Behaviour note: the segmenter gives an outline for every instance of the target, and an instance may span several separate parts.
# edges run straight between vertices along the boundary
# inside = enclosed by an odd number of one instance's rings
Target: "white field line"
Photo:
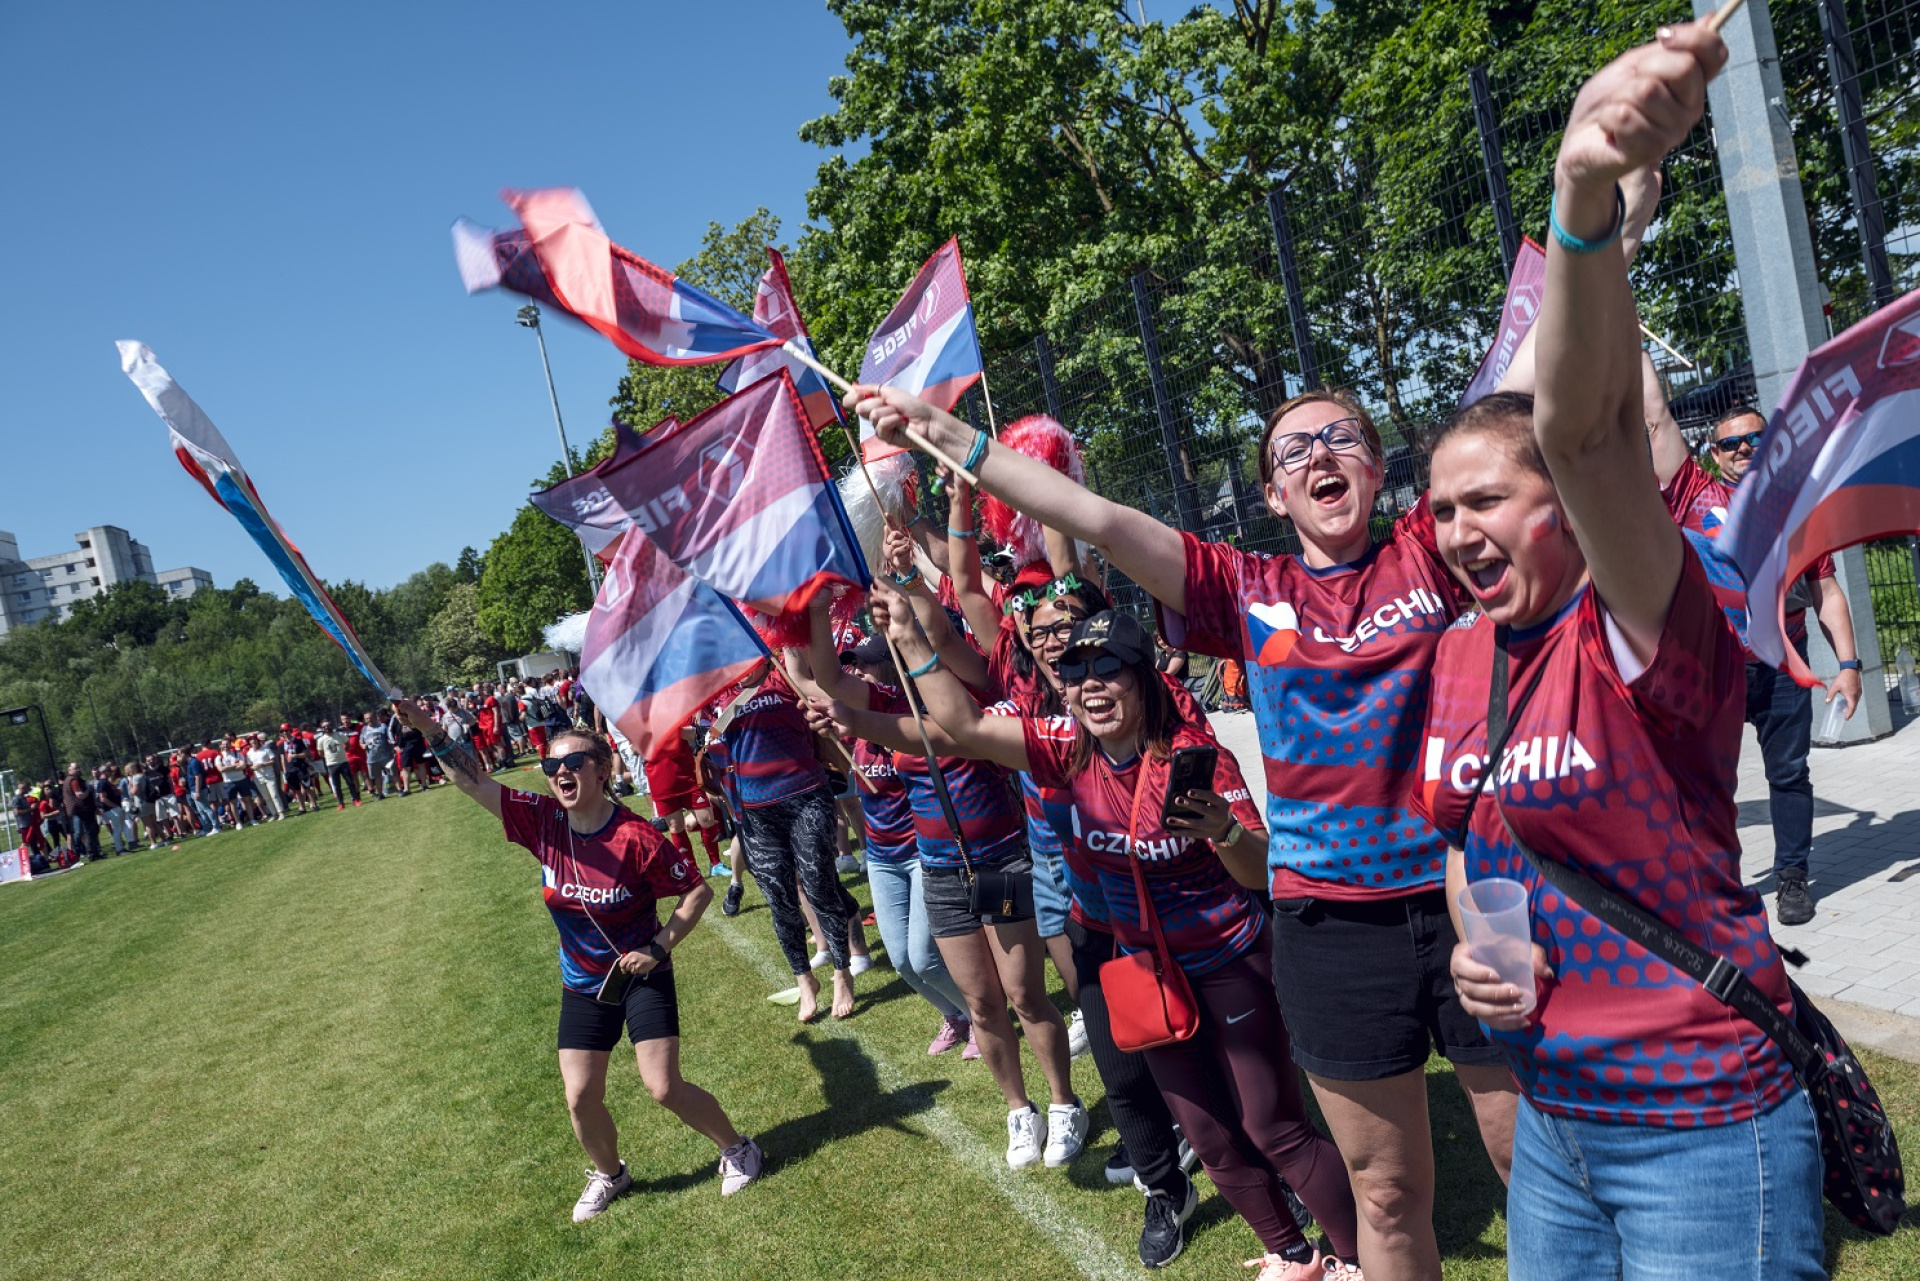
[[[967,1167],[995,1189],[1089,1281],[1139,1281],[1143,1269],[1124,1260],[1097,1234],[1073,1221],[1046,1191],[1043,1179],[1058,1176],[1049,1171],[1014,1171],[1007,1166],[1004,1155],[971,1131],[954,1113],[935,1100],[907,1119],[917,1123]],[[820,1020],[806,1027],[815,1034],[854,1042],[873,1064],[880,1087],[888,1091],[919,1087],[923,1083],[904,1073],[849,1024],[832,1020],[826,1013],[824,999],[831,994],[823,988]],[[774,991],[792,986],[793,976],[766,951],[747,939],[739,926],[722,921],[715,930],[730,947],[758,971]]]

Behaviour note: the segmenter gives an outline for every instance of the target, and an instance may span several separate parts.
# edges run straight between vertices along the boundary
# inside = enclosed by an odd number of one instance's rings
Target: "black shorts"
[[[969,908],[970,891],[965,872],[961,867],[927,867],[922,865],[923,899],[931,934],[935,939],[961,937],[985,928],[987,922]],[[1034,919],[1034,908],[1031,884],[1032,866],[1030,855],[1024,850],[991,863],[974,862],[974,872],[992,871],[1015,876],[1019,883],[1011,915],[997,918],[997,924]]]
[[[251,779],[242,779],[227,783],[227,794],[229,799],[238,800],[259,797],[255,782]]]
[[[1461,1008],[1450,975],[1450,958],[1457,939],[1446,908],[1444,890],[1436,889],[1397,899],[1356,902],[1307,898],[1273,900],[1273,978],[1297,1064],[1308,1073],[1330,1080],[1365,1081],[1384,1079],[1420,1069],[1435,1050],[1459,1066],[1499,1066],[1506,1060],[1478,1022]]]
[[[590,994],[563,987],[558,1030],[557,1048],[607,1052],[617,1047],[624,1026],[632,1043],[680,1036],[677,1001],[673,972],[670,968],[656,970],[630,983],[623,1007],[601,1004]]]

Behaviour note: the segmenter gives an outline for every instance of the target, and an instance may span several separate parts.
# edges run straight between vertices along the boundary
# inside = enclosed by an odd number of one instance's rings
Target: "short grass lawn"
[[[735,920],[713,911],[676,958],[688,1077],[708,1087],[770,1154],[764,1182],[723,1202],[712,1148],[650,1103],[623,1047],[610,1093],[637,1189],[597,1222],[575,1227],[568,1216],[586,1165],[567,1124],[553,1047],[558,995],[554,931],[539,900],[536,868],[474,804],[446,790],[204,839],[0,891],[0,1276],[11,1278],[677,1278],[1136,1278],[1140,1194],[1106,1185],[1100,1170],[1113,1141],[1091,1060],[1074,1065],[1096,1126],[1090,1151],[1067,1172],[1005,1170],[1003,1105],[982,1064],[925,1056],[933,1014],[884,968],[862,978],[858,1014],[845,1024],[804,1028],[765,995],[788,982],[758,893]],[[1504,1277],[1502,1195],[1447,1072],[1431,1075],[1441,1186],[1437,1218],[1450,1278]],[[1238,1277],[1256,1242],[1206,1183],[1187,1253],[1166,1272],[1168,1279]],[[1875,1241],[1832,1227],[1829,1254],[1839,1276],[1858,1280],[1920,1276],[1920,1232]],[[1912,1149],[1920,1143],[1920,1076],[1905,1064],[1868,1059]]]

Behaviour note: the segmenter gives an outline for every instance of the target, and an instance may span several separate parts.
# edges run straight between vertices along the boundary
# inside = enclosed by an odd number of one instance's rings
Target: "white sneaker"
[[[1085,1108],[1077,1102],[1072,1104],[1050,1106],[1048,1113],[1047,1138],[1043,1163],[1049,1168],[1061,1168],[1070,1164],[1084,1148],[1090,1121]]]
[[[824,950],[815,952],[810,961],[810,969],[818,969],[830,963],[830,954]]]
[[[722,1179],[722,1196],[729,1196],[746,1187],[760,1176],[764,1166],[764,1153],[752,1138],[743,1138],[739,1144],[722,1151],[720,1159],[720,1171]]]
[[[850,957],[850,974],[856,977],[865,973],[872,969],[873,963],[870,956],[854,955]]]
[[[1068,1023],[1068,1030],[1070,1054],[1071,1058],[1078,1058],[1088,1054],[1090,1047],[1083,1011],[1076,1009]]]
[[[614,1200],[628,1192],[633,1184],[631,1174],[623,1160],[617,1176],[608,1176],[591,1167],[587,1169],[588,1181],[573,1209],[573,1221],[577,1223],[587,1221],[605,1212]]]
[[[1021,1110],[1009,1113],[1007,1123],[1009,1140],[1006,1158],[1010,1169],[1024,1169],[1040,1161],[1046,1140],[1046,1122],[1034,1106],[1030,1104]]]

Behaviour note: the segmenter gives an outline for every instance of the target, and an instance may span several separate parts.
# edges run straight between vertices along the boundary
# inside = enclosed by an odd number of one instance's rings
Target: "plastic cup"
[[[1491,878],[1470,883],[1457,897],[1466,941],[1475,959],[1495,970],[1502,981],[1514,985],[1520,993],[1519,1013],[1530,1013],[1536,1005],[1536,980],[1533,968],[1528,889],[1522,882],[1507,878]]]
[[[1823,718],[1818,738],[1824,742],[1836,742],[1840,740],[1845,730],[1847,700],[1837,697],[1824,704]]]

